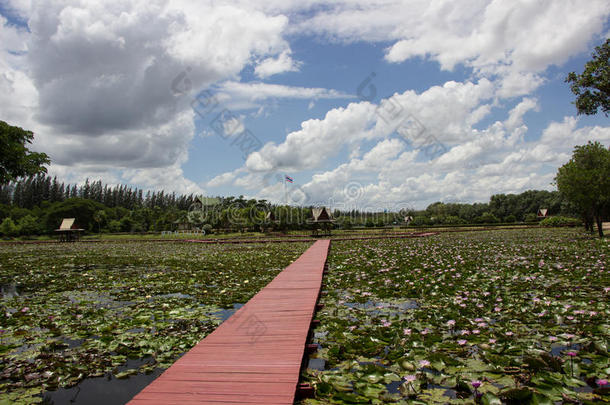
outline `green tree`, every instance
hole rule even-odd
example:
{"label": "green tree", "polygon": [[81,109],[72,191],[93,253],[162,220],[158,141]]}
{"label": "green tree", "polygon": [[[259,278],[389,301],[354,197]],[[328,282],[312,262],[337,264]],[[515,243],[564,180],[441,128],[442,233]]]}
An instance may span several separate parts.
{"label": "green tree", "polygon": [[525,215],[524,220],[527,223],[533,223],[538,221],[537,215],[534,213],[529,213]]}
{"label": "green tree", "polygon": [[4,219],[4,220],[0,225],[0,233],[1,235],[9,237],[16,236],[18,232],[18,229],[15,224],[13,220],[9,217],[8,217]]}
{"label": "green tree", "polygon": [[579,114],[595,115],[600,108],[607,117],[610,110],[610,67],[609,63],[610,51],[610,39],[608,39],[601,45],[596,47],[591,60],[586,63],[584,72],[578,75],[574,72],[569,73],[565,81],[571,84],[571,90],[577,97],[574,103]]}
{"label": "green tree", "polygon": [[39,233],[41,229],[39,221],[36,217],[28,214],[20,219],[18,223],[18,227],[20,235],[34,235]]}
{"label": "green tree", "polygon": [[608,215],[610,204],[610,151],[598,142],[590,142],[586,145],[575,147],[572,157],[568,162],[558,169],[555,179],[559,191],[563,194],[579,208],[584,221],[590,224],[592,219],[597,223],[599,236],[603,237],[602,223],[603,217]]}
{"label": "green tree", "polygon": [[494,215],[490,212],[486,212],[481,215],[475,219],[475,222],[480,223],[497,223],[501,221]]}
{"label": "green tree", "polygon": [[40,173],[46,173],[47,169],[43,165],[50,164],[49,156],[44,153],[31,152],[26,145],[32,143],[34,136],[33,132],[25,130],[19,127],[10,125],[3,121],[0,121],[0,184],[6,184],[19,177],[30,176]]}
{"label": "green tree", "polygon": [[106,212],[103,210],[97,210],[93,215],[93,220],[97,223],[98,227],[98,233],[101,233],[101,224],[106,221]]}
{"label": "green tree", "polygon": [[61,223],[63,218],[75,218],[78,226],[88,231],[94,230],[94,219],[93,219],[95,212],[104,209],[103,205],[90,200],[86,200],[81,198],[73,198],[65,201],[52,204],[45,213],[44,224],[45,229],[49,232],[53,232],[53,230],[58,228]]}

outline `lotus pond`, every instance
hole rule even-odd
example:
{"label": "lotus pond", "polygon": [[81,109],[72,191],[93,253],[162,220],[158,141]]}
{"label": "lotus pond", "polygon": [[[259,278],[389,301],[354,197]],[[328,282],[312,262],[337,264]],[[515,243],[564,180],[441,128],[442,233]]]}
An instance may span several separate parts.
{"label": "lotus pond", "polygon": [[383,403],[453,403],[516,404],[591,403],[610,402],[608,383],[610,364],[608,349],[610,329],[610,241],[595,239],[576,230],[555,230],[533,229],[441,234],[427,238],[333,242],[323,289],[329,293],[321,300],[325,307],[316,315],[321,322],[315,330],[315,340],[321,349],[313,355],[316,366],[306,369],[302,378],[315,386],[315,399],[303,400],[304,404]]}
{"label": "lotus pond", "polygon": [[23,404],[47,401],[56,393],[74,386],[84,380],[83,389],[93,380],[131,378],[136,384],[140,376],[169,367],[176,359],[213,330],[241,304],[245,303],[289,264],[306,250],[311,243],[229,245],[141,242],[108,242],[63,244],[0,245],[0,284],[2,296],[0,307],[0,404]]}

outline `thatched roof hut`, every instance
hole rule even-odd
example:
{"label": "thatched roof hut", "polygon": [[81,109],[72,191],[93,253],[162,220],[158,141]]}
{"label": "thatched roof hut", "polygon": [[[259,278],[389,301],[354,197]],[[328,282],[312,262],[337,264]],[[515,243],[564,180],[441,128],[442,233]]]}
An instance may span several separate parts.
{"label": "thatched roof hut", "polygon": [[312,222],[315,223],[329,223],[334,222],[332,215],[329,210],[325,207],[315,207],[313,208],[312,209],[312,215],[313,217]]}

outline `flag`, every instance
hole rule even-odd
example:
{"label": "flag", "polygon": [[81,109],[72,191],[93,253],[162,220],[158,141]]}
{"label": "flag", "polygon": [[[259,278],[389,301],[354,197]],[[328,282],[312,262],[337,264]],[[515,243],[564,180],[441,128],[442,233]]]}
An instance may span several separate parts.
{"label": "flag", "polygon": [[285,175],[285,180],[290,183],[293,183],[294,179],[287,175]]}

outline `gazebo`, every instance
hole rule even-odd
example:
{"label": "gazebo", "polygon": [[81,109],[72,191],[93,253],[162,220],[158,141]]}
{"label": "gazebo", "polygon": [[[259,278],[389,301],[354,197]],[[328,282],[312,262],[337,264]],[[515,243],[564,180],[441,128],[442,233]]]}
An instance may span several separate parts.
{"label": "gazebo", "polygon": [[331,236],[331,231],[332,223],[335,221],[332,217],[332,215],[329,210],[325,207],[313,207],[312,210],[312,218],[309,222],[313,225],[313,236],[323,235],[324,236]]}
{"label": "gazebo", "polygon": [[266,213],[265,218],[263,222],[260,226],[262,232],[267,233],[271,232],[280,222],[276,217],[273,211],[272,212],[271,210]]}
{"label": "gazebo", "polygon": [[59,228],[55,230],[59,237],[59,242],[71,242],[75,241],[79,239],[81,233],[85,230],[80,228],[75,224],[75,218],[64,218]]}
{"label": "gazebo", "polygon": [[413,217],[411,216],[405,216],[403,222],[404,220],[405,225],[407,225],[407,226],[413,221]]}
{"label": "gazebo", "polygon": [[537,215],[538,218],[546,218],[548,215],[548,209],[544,208],[542,208],[538,210]]}

